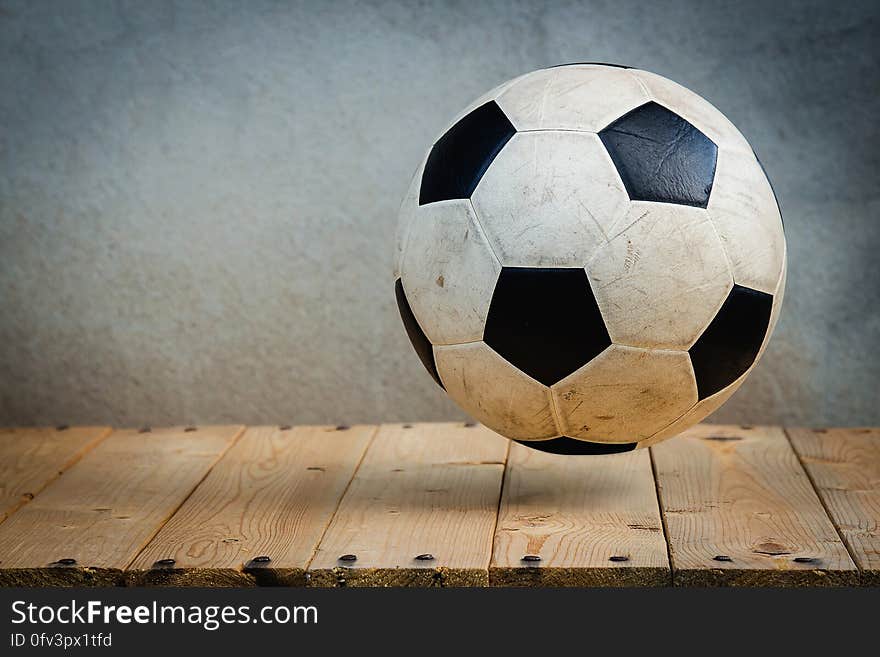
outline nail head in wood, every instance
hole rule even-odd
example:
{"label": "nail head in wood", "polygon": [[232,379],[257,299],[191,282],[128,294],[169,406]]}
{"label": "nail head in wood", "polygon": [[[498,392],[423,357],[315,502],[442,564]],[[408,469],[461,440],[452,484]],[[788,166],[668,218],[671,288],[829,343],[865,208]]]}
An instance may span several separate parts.
{"label": "nail head in wood", "polygon": [[72,558],[62,558],[55,562],[56,565],[67,566],[72,566],[77,564],[76,560]]}
{"label": "nail head in wood", "polygon": [[350,426],[346,425],[337,425],[336,428],[337,431],[345,431],[350,429]]}
{"label": "nail head in wood", "polygon": [[428,553],[423,553],[425,554],[420,554],[415,557],[416,560],[421,561],[433,561],[435,558],[432,554]]}
{"label": "nail head in wood", "polygon": [[713,557],[713,560],[719,562],[731,562],[733,561],[731,557],[727,555],[717,555]]}
{"label": "nail head in wood", "polygon": [[521,561],[526,562],[539,562],[543,559],[538,555],[535,555],[529,554],[528,555],[524,555],[521,560]]}
{"label": "nail head in wood", "polygon": [[625,562],[629,561],[629,557],[628,556],[618,555],[613,555],[609,557],[609,561],[614,562]]}
{"label": "nail head in wood", "polygon": [[814,563],[818,562],[818,559],[813,557],[796,557],[792,560],[796,563]]}
{"label": "nail head in wood", "polygon": [[188,426],[184,428],[184,432],[193,432],[197,430],[197,427],[193,426]]}
{"label": "nail head in wood", "polygon": [[162,567],[168,567],[172,566],[176,563],[175,559],[169,558],[164,558],[154,562],[153,566],[161,568]]}
{"label": "nail head in wood", "polygon": [[151,427],[147,426],[143,426],[145,427],[141,427],[138,431],[138,433],[150,433],[151,431]]}
{"label": "nail head in wood", "polygon": [[57,431],[64,431],[68,429],[69,429],[69,425],[65,424],[60,424],[62,425],[58,425],[56,428]]}
{"label": "nail head in wood", "polygon": [[463,426],[467,428],[472,428],[477,426],[478,425],[474,422],[465,422]]}
{"label": "nail head in wood", "polygon": [[340,561],[347,562],[353,562],[357,560],[357,556],[353,554],[345,554],[340,556],[338,560]]}
{"label": "nail head in wood", "polygon": [[261,555],[253,558],[252,563],[262,564],[271,562],[271,558],[270,557],[265,555]]}
{"label": "nail head in wood", "polygon": [[291,429],[291,425],[287,424],[283,425],[282,424],[279,428],[280,431],[288,431]]}

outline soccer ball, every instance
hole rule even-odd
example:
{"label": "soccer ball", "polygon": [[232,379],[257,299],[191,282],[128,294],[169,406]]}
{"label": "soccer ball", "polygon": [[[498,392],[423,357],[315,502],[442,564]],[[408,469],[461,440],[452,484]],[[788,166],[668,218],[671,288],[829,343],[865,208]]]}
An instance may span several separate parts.
{"label": "soccer ball", "polygon": [[408,336],[429,373],[464,410],[496,432],[534,448],[563,454],[608,454],[647,446],[679,433],[719,408],[743,382],[764,350],[780,313],[786,270],[786,249],[782,221],[774,192],[754,152],[739,131],[709,102],[668,79],[645,71],[602,64],[576,64],[535,71],[502,84],[466,108],[434,143],[416,172],[401,209],[396,248],[395,288],[398,305]]}

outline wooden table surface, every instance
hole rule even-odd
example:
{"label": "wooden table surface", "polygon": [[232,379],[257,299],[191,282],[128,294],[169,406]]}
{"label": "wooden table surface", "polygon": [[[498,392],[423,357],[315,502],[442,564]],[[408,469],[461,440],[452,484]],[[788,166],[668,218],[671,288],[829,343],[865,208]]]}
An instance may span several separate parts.
{"label": "wooden table surface", "polygon": [[211,426],[118,430],[100,427],[0,429],[0,585],[359,586],[880,586],[880,429],[802,429],[700,425],[661,445],[620,455],[583,457],[550,456],[508,441],[482,427],[458,423],[338,427],[324,426],[272,427]]}

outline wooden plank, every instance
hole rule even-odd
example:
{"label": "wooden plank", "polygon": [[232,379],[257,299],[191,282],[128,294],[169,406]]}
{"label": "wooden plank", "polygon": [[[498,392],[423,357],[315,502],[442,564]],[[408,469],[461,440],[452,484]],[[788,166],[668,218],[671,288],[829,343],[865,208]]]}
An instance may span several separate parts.
{"label": "wooden plank", "polygon": [[506,451],[510,442],[484,427],[458,424],[421,424],[411,425],[382,425],[347,491],[310,566],[311,584],[317,586],[486,586]]}
{"label": "wooden plank", "polygon": [[0,526],[0,585],[26,586],[63,585],[116,585],[122,581],[122,572],[179,506],[240,433],[243,427],[200,427],[189,431],[179,428],[157,430],[147,433],[130,430],[115,431],[86,455],[62,477],[51,483],[31,502],[23,507]]}
{"label": "wooden plank", "polygon": [[372,426],[340,427],[303,427],[292,428],[260,427],[247,429],[245,433],[215,466],[178,512],[164,526],[131,566],[129,581],[139,585],[209,586],[246,586],[258,584],[301,586],[306,584],[306,568],[376,428]]}
{"label": "wooden plank", "polygon": [[576,457],[547,454],[513,443],[508,459],[490,574],[492,586],[664,586],[672,582],[650,458],[648,450],[638,450],[619,455]]}
{"label": "wooden plank", "polygon": [[698,425],[672,440],[650,448],[654,460],[662,510],[668,537],[675,585],[800,586],[850,585],[858,582],[858,573],[781,428]]}
{"label": "wooden plank", "polygon": [[108,427],[80,427],[68,428],[63,426],[55,428],[38,428],[0,429],[0,524],[22,505],[29,501],[47,485],[75,463],[111,431]]}
{"label": "wooden plank", "polygon": [[869,586],[880,586],[880,428],[851,428],[847,429],[789,429],[788,434],[832,520],[840,533],[861,573],[861,584]]}

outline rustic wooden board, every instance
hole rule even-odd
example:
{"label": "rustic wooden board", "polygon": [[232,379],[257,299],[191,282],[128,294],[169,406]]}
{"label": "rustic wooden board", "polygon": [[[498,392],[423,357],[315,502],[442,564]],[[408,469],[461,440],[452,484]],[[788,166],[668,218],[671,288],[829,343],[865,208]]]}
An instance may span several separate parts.
{"label": "rustic wooden board", "polygon": [[180,509],[136,559],[129,570],[129,582],[141,585],[208,586],[248,586],[257,584],[299,586],[306,585],[306,568],[372,436],[376,426],[337,427],[250,427],[216,465]]}
{"label": "rustic wooden board", "polygon": [[110,432],[109,427],[84,427],[68,428],[63,426],[55,428],[0,429],[0,524],[22,505],[29,501],[47,485],[76,462]]}
{"label": "rustic wooden board", "polygon": [[309,568],[312,586],[488,586],[488,569],[508,441],[483,427],[454,424],[418,424],[411,425],[383,425],[372,442],[330,525]]}
{"label": "rustic wooden board", "polygon": [[675,585],[809,586],[857,584],[858,572],[781,428],[698,425],[679,437],[651,448],[656,470],[662,511],[667,530]]}
{"label": "rustic wooden board", "polygon": [[788,434],[832,520],[842,536],[861,573],[861,584],[880,587],[880,428],[853,428],[848,429],[789,429]]}
{"label": "rustic wooden board", "polygon": [[86,455],[62,477],[49,484],[43,491],[0,526],[0,585],[29,586],[60,585],[115,585],[121,583],[123,571],[185,499],[242,431],[242,427],[201,427],[189,431],[179,428],[157,430],[147,433],[130,430],[115,431]]}
{"label": "rustic wooden board", "polygon": [[638,450],[619,455],[580,457],[551,455],[513,443],[508,459],[490,574],[491,584],[501,586],[664,586],[672,582],[650,458],[648,450]]}
{"label": "rustic wooden board", "polygon": [[[114,432],[101,428],[0,430],[0,585],[301,585],[340,586],[572,585],[577,586],[664,585],[671,580],[677,585],[740,585],[763,586],[880,585],[880,429],[789,430],[701,425],[664,444],[618,456],[578,458],[547,455],[509,442],[484,428],[453,423],[344,428],[328,427],[270,428],[215,427]],[[541,561],[521,561],[528,554]]]}

